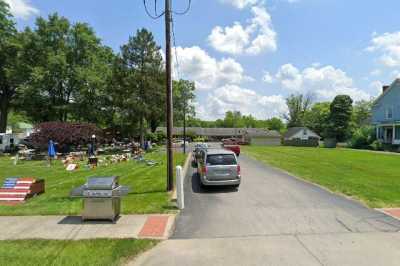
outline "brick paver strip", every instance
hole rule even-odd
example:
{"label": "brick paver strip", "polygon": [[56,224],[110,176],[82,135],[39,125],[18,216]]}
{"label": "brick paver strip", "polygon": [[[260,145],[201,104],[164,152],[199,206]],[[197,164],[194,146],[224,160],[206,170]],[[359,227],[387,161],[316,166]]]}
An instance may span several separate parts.
{"label": "brick paver strip", "polygon": [[400,208],[394,208],[390,209],[383,209],[384,212],[390,215],[400,219]]}
{"label": "brick paver strip", "polygon": [[0,204],[0,206],[14,206],[19,205],[23,203],[23,201],[1,201]]}
{"label": "brick paver strip", "polygon": [[146,221],[139,234],[139,237],[163,237],[169,217],[167,216],[149,216]]}

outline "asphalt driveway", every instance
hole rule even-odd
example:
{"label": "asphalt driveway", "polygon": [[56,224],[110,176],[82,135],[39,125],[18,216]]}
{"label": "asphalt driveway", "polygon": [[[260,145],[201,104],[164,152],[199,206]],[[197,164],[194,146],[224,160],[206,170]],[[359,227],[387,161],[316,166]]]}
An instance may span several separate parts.
{"label": "asphalt driveway", "polygon": [[185,191],[185,209],[178,218],[173,239],[164,242],[137,261],[138,264],[149,265],[202,265],[206,264],[213,265],[398,265],[400,258],[400,221],[368,208],[355,201],[331,193],[317,186],[308,183],[242,155],[240,159],[243,179],[239,189],[223,188],[201,189],[197,175],[191,171],[186,178]]}

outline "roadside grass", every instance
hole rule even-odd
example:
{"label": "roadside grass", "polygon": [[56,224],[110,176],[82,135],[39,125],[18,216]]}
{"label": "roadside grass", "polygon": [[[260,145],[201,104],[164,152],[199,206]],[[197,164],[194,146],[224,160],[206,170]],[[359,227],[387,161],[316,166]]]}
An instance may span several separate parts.
{"label": "roadside grass", "polygon": [[125,239],[106,239],[84,240],[75,241],[73,240],[50,240],[32,239],[30,240],[14,240],[0,241],[0,265],[8,265],[13,266],[20,265],[72,265],[77,266],[96,265],[101,266],[116,265],[120,265],[140,254],[156,245],[159,241],[153,240]]}
{"label": "roadside grass", "polygon": [[287,147],[243,146],[244,153],[256,159],[265,163],[285,170],[297,176],[323,186],[332,191],[341,193],[359,199],[369,206],[374,208],[391,207],[400,207],[400,156],[347,149],[301,148],[303,147]]}
{"label": "roadside grass", "polygon": [[[78,198],[70,198],[69,194],[72,189],[85,183],[87,178],[93,176],[109,176],[116,175],[120,177],[120,184],[130,187],[130,193],[122,199],[122,213],[127,214],[160,213],[167,213],[176,209],[170,202],[170,197],[166,190],[166,156],[165,152],[158,151],[147,154],[145,157],[159,162],[157,166],[148,166],[144,163],[133,161],[123,162],[106,166],[101,166],[91,170],[84,167],[72,172],[67,172],[60,161],[55,161],[51,167],[48,167],[44,161],[20,161],[15,167],[9,157],[0,157],[0,185],[6,177],[17,176],[21,176],[41,178],[45,179],[46,191],[44,194],[35,197],[20,205],[14,206],[0,206],[0,215],[75,215],[81,212],[82,204],[82,200]],[[175,153],[175,164],[183,165],[185,157],[182,153]]]}

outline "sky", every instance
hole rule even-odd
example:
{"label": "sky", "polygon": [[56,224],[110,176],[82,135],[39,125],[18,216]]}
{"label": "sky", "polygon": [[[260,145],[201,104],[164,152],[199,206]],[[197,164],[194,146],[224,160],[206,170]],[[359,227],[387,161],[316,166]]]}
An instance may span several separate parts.
{"label": "sky", "polygon": [[[196,111],[199,118],[207,120],[222,118],[227,110],[233,110],[252,115],[261,120],[276,116],[281,117],[287,110],[285,98],[291,94],[310,94],[315,101],[330,101],[338,94],[349,94],[355,101],[372,99],[381,93],[382,85],[391,84],[400,74],[400,25],[398,21],[399,0],[375,1],[349,0],[194,0],[188,13],[182,16],[174,15],[175,48],[174,53],[174,77],[193,80],[196,84]],[[56,12],[74,22],[86,22],[92,26],[105,45],[112,47],[116,51],[139,29],[144,27],[152,31],[158,44],[164,47],[164,18],[154,20],[146,14],[142,0],[117,0],[113,1],[99,0],[5,0],[10,6],[19,28],[33,27],[37,16],[47,17],[51,13]],[[173,9],[178,12],[185,9],[190,0],[172,0]],[[154,11],[154,0],[147,0],[149,11]],[[163,0],[158,0],[159,12],[163,7]]]}

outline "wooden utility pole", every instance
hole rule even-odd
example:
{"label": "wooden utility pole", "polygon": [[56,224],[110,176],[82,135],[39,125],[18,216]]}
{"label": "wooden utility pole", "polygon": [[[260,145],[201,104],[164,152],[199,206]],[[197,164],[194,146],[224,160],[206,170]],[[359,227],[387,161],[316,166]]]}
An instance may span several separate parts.
{"label": "wooden utility pole", "polygon": [[172,89],[171,64],[171,4],[170,0],[165,0],[165,19],[166,41],[166,102],[166,108],[167,112],[166,116],[167,126],[167,191],[171,191],[173,188],[173,173],[174,171],[172,139],[173,139],[173,112]]}

